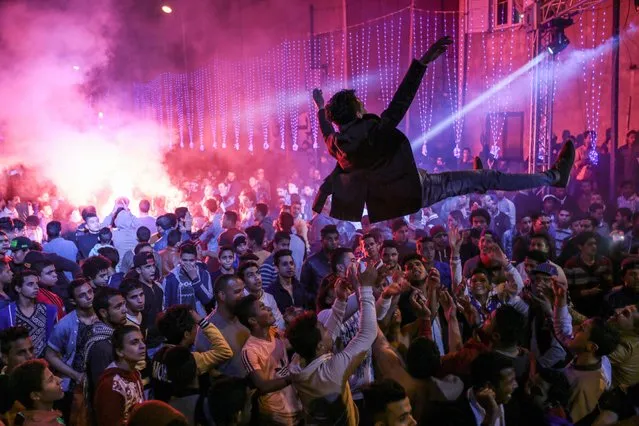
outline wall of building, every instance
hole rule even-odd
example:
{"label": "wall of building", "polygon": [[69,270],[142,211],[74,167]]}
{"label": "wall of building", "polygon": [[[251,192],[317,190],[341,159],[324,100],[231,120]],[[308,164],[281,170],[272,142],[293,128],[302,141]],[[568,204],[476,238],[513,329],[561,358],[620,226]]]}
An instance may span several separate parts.
{"label": "wall of building", "polygon": [[[599,118],[591,127],[599,133],[599,143],[605,141],[605,132],[611,122],[611,95],[612,61],[609,49],[600,57],[596,57],[597,65],[595,69],[596,81],[593,86],[588,76],[585,81],[583,67],[574,59],[575,51],[584,46],[591,46],[593,38],[599,43],[603,39],[610,39],[612,29],[612,1],[605,1],[594,10],[575,17],[575,24],[566,30],[566,34],[571,42],[570,46],[558,55],[555,69],[557,77],[553,122],[553,132],[560,136],[565,128],[575,134],[588,129],[588,112],[592,113],[598,107]],[[482,93],[488,87],[494,76],[503,77],[507,75],[510,61],[514,70],[525,64],[531,58],[532,40],[523,27],[515,29],[471,33],[468,37],[469,41],[467,102]],[[639,128],[639,108],[637,82],[631,84],[633,72],[630,67],[639,62],[639,35],[632,29],[639,24],[639,14],[635,12],[633,0],[622,0],[621,16],[620,91],[619,128],[623,135],[628,130],[627,122],[630,114],[630,128]],[[493,110],[503,112],[523,112],[526,131],[524,135],[524,153],[528,153],[531,94],[531,78],[527,74],[500,94],[498,104]],[[466,117],[464,128],[464,145],[469,146],[476,153],[480,148],[480,135],[487,132],[486,115],[491,108],[489,102]],[[489,0],[473,0],[468,17],[477,21],[486,18],[477,14],[483,10],[479,5],[488,6]],[[632,107],[628,108],[631,96],[634,100]],[[504,98],[510,98],[510,102],[504,106]],[[492,52],[498,52],[498,57],[493,59]],[[590,74],[590,67],[586,66],[586,74]],[[596,93],[600,93],[599,99],[594,99]],[[619,144],[626,143],[623,136]]]}

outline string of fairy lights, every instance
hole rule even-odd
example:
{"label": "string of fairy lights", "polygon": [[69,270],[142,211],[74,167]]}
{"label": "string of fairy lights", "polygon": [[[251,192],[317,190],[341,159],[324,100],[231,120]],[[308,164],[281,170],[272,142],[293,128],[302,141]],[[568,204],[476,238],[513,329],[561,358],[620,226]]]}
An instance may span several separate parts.
{"label": "string of fairy lights", "polygon": [[[592,164],[598,164],[598,156],[597,149],[599,121],[601,102],[602,82],[604,68],[604,52],[602,49],[598,56],[587,60],[584,56],[581,62],[582,68],[582,78],[584,90],[584,100],[585,121],[588,130],[595,130],[595,135],[591,139],[591,144],[588,155]],[[581,15],[579,21],[579,27],[581,47],[585,49],[593,48],[606,41],[607,36],[607,21],[606,10],[602,9],[600,15],[598,10],[594,8],[589,11]],[[583,25],[590,14],[590,30],[593,37],[586,37],[587,30]],[[599,34],[595,31],[599,28]]]}
{"label": "string of fairy lights", "polygon": [[[319,149],[319,129],[311,93],[313,87],[322,86],[326,100],[343,86],[353,88],[368,110],[380,112],[388,105],[412,57],[419,57],[431,44],[444,35],[453,35],[454,43],[442,60],[429,68],[408,116],[410,120],[409,137],[427,133],[436,121],[461,110],[468,92],[469,80],[463,74],[472,74],[473,81],[481,80],[483,91],[512,73],[518,27],[498,29],[488,33],[466,32],[466,40],[458,40],[464,32],[467,17],[456,12],[439,12],[405,8],[383,17],[349,27],[346,32],[338,31],[318,35],[311,46],[311,40],[287,40],[270,49],[262,56],[235,62],[216,58],[205,66],[189,73],[165,73],[149,83],[134,85],[134,106],[167,130],[167,146],[194,149],[226,149],[230,139],[234,149],[254,153],[256,144],[265,151]],[[600,113],[604,57],[603,51],[597,58],[581,64],[585,103],[585,119],[588,129],[597,129]],[[506,112],[511,108],[512,96],[507,87],[500,95],[491,97],[486,103],[492,155],[499,157]],[[579,18],[581,48],[596,47],[605,40],[607,28],[606,12],[593,10]],[[464,140],[464,116],[459,116],[444,138],[449,138],[452,154],[459,158]],[[482,55],[483,77],[478,77],[473,58]],[[596,162],[596,138],[590,153],[592,162]],[[424,141],[422,152],[426,156],[428,141]],[[348,61],[348,77],[343,74]],[[410,43],[412,52],[405,50]]]}

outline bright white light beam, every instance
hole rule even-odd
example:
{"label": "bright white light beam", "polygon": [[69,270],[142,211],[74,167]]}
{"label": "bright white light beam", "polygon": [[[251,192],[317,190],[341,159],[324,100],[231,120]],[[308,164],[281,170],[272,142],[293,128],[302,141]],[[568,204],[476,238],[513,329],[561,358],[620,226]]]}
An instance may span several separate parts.
{"label": "bright white light beam", "polygon": [[454,123],[454,122],[475,109],[486,101],[492,96],[499,92],[521,76],[533,68],[543,60],[548,53],[543,52],[499,82],[464,106],[463,108],[437,124],[426,133],[421,136],[411,144],[413,149],[416,149],[422,145],[424,141],[432,139]]}

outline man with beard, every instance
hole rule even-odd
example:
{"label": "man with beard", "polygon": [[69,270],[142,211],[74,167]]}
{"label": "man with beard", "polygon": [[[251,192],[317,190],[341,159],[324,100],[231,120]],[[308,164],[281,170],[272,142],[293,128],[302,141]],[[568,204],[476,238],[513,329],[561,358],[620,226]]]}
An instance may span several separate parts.
{"label": "man with beard", "polygon": [[[250,335],[250,331],[240,323],[234,312],[236,304],[244,295],[244,283],[234,275],[226,274],[219,277],[214,284],[214,296],[216,300],[216,310],[206,318],[208,322],[216,326],[231,348],[233,353],[232,358],[219,366],[219,372],[225,375],[235,377],[245,377],[246,373],[242,365],[241,352],[243,346]],[[208,338],[204,334],[202,330],[198,329],[195,344],[195,348],[197,352],[206,352],[211,350],[211,344]]]}

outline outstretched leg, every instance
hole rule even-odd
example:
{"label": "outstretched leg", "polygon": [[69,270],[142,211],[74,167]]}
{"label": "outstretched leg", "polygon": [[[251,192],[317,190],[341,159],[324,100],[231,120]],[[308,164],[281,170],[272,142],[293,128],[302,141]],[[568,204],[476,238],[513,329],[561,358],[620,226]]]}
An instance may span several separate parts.
{"label": "outstretched leg", "polygon": [[574,161],[574,146],[571,142],[567,142],[562,149],[557,161],[552,168],[545,172],[533,174],[514,174],[504,173],[492,170],[454,171],[437,174],[423,174],[423,206],[429,206],[447,198],[477,192],[482,193],[492,190],[514,191],[545,186],[558,186],[565,187]]}

